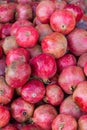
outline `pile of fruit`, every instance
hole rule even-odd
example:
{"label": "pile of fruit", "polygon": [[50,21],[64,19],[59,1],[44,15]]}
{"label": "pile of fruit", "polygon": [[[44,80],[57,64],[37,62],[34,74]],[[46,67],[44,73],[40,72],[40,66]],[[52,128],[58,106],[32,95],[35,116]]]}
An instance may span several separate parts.
{"label": "pile of fruit", "polygon": [[0,130],[87,130],[87,13],[87,2],[84,0],[21,0],[0,0]]}

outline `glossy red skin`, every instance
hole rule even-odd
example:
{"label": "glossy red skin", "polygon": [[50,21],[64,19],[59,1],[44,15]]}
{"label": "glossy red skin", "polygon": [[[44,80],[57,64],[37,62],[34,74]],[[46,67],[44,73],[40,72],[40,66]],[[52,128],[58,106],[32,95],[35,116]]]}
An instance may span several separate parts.
{"label": "glossy red skin", "polygon": [[12,32],[10,32],[12,36],[16,36],[17,31],[20,27],[27,26],[32,26],[33,25],[30,21],[23,19],[21,20],[16,21],[12,24],[11,31]]}
{"label": "glossy red skin", "polygon": [[87,61],[87,53],[84,53],[80,56],[79,56],[78,60],[77,65],[83,68],[84,68],[84,66]]}
{"label": "glossy red skin", "polygon": [[35,45],[35,46],[31,48],[27,48],[30,53],[31,58],[32,58],[42,53],[42,50],[40,45],[39,44]]}
{"label": "glossy red skin", "polygon": [[85,12],[86,10],[86,6],[87,8],[86,1],[87,0],[64,0],[66,1],[70,4],[74,4],[81,7]]}
{"label": "glossy red skin", "polygon": [[8,85],[14,88],[22,87],[28,80],[30,78],[31,72],[31,68],[29,64],[25,63],[17,62],[16,61],[14,62],[7,67],[5,75],[5,78]]}
{"label": "glossy red skin", "polygon": [[0,128],[4,127],[9,123],[10,119],[10,113],[6,107],[1,105],[0,106]]}
{"label": "glossy red skin", "polygon": [[77,87],[78,83],[79,83],[85,80],[85,76],[82,68],[77,66],[70,66],[68,67],[63,69],[63,70],[60,74],[58,80],[59,85],[61,86],[64,91],[68,94],[72,94],[74,89]]}
{"label": "glossy red skin", "polygon": [[51,130],[51,126],[52,122],[57,115],[57,111],[56,110],[53,106],[46,104],[45,105],[41,105],[35,109],[33,117],[33,121],[39,126],[43,129],[46,130]]}
{"label": "glossy red skin", "polygon": [[80,108],[82,111],[87,112],[87,95],[86,90],[87,92],[87,81],[82,81],[84,82],[79,83],[73,94],[73,98],[76,103]]}
{"label": "glossy red skin", "polygon": [[43,129],[38,126],[34,124],[27,124],[29,125],[25,125],[24,128],[23,126],[21,130],[41,130]]}
{"label": "glossy red skin", "polygon": [[18,130],[13,124],[9,124],[3,128],[1,129],[4,130]]}
{"label": "glossy red skin", "polygon": [[78,121],[78,130],[87,130],[87,114],[82,116],[81,116]]}
{"label": "glossy red skin", "polygon": [[72,4],[67,4],[65,8],[63,9],[65,9],[72,12],[76,19],[76,22],[80,21],[83,15],[83,11],[82,8],[76,5]]}
{"label": "glossy red skin", "polygon": [[79,119],[82,114],[83,116],[83,113],[76,103],[73,101],[73,99],[72,95],[70,96],[69,96],[63,100],[63,101],[60,105],[60,114],[67,114],[73,116],[77,121]]}
{"label": "glossy red skin", "polygon": [[20,20],[18,19],[22,20],[24,19],[27,20],[32,20],[32,6],[31,8],[30,4],[18,4],[16,8],[16,15],[15,16],[16,20]]}
{"label": "glossy red skin", "polygon": [[0,104],[7,104],[12,100],[14,92],[14,89],[7,85],[7,84],[4,77],[2,76],[0,76]]}
{"label": "glossy red skin", "polygon": [[49,23],[50,17],[56,8],[54,2],[50,1],[41,1],[38,5],[36,9],[36,16],[41,22],[42,23],[46,23],[44,24]]}
{"label": "glossy red skin", "polygon": [[87,77],[87,60],[84,66],[84,72]]}
{"label": "glossy red skin", "polygon": [[54,0],[55,2],[56,9],[60,10],[65,8],[67,4],[64,0]]}
{"label": "glossy red skin", "polygon": [[23,47],[27,48],[25,47],[30,47],[30,48],[35,46],[36,45],[39,38],[39,36],[38,31],[32,26],[28,26],[30,27],[20,27],[17,32],[16,35],[16,40],[19,46]]}
{"label": "glossy red skin", "polygon": [[54,106],[57,106],[61,104],[64,98],[64,94],[61,88],[56,84],[48,84],[50,85],[46,86],[46,95],[45,99],[47,102],[48,103],[49,103]]}
{"label": "glossy red skin", "polygon": [[14,17],[14,8],[13,10],[10,6],[10,4],[1,4],[0,7],[0,23],[4,23],[12,21]]}
{"label": "glossy red skin", "polygon": [[52,56],[48,54],[42,54],[44,53],[37,55],[37,56],[32,58],[30,61],[30,63],[32,71],[32,75],[36,76],[40,78],[45,82],[46,81],[50,78],[54,76],[57,70],[56,62],[53,56]]}
{"label": "glossy red skin", "polygon": [[5,74],[6,62],[5,58],[1,58],[3,59],[0,59],[0,76],[4,76]]}
{"label": "glossy red skin", "polygon": [[61,57],[66,53],[67,49],[67,41],[66,37],[62,34],[58,32],[54,32],[44,37],[41,43],[41,45],[43,53],[47,53],[52,55],[56,58],[60,58]]}
{"label": "glossy red skin", "polygon": [[70,51],[77,56],[79,56],[86,52],[87,52],[87,31],[83,29],[76,28],[76,29],[71,32],[68,36],[67,39],[68,39],[68,43]]}
{"label": "glossy red skin", "polygon": [[31,79],[33,80],[29,80],[29,82],[23,86],[22,90],[21,91],[21,95],[24,100],[31,103],[37,103],[42,100],[45,94],[45,87],[43,83],[44,82],[39,81],[41,80]]}
{"label": "glossy red skin", "polygon": [[68,130],[77,130],[77,123],[74,117],[73,117],[69,115],[63,114],[59,114],[53,121],[52,125],[52,129],[55,130],[63,130],[61,129]]}
{"label": "glossy red skin", "polygon": [[56,60],[57,64],[57,69],[59,73],[65,68],[69,66],[76,65],[76,59],[74,55],[70,54],[66,54],[60,58]]}
{"label": "glossy red skin", "polygon": [[32,116],[34,109],[34,105],[25,101],[20,97],[16,99],[12,102],[11,107],[11,113],[13,118],[17,121],[21,123],[26,121]]}
{"label": "glossy red skin", "polygon": [[40,24],[35,27],[37,30],[39,34],[39,42],[41,42],[44,37],[52,33],[53,31],[50,26],[49,24]]}
{"label": "glossy red skin", "polygon": [[28,63],[30,58],[30,54],[29,51],[23,48],[16,48],[18,49],[13,49],[9,51],[6,57],[6,62],[7,66],[11,64],[12,62],[16,61],[20,61],[26,63]]}
{"label": "glossy red skin", "polygon": [[18,45],[14,36],[9,36],[5,38],[2,45],[3,50],[5,54],[6,56],[8,52],[13,49],[18,48]]}
{"label": "glossy red skin", "polygon": [[51,16],[50,20],[50,24],[53,30],[59,32],[63,34],[69,34],[75,27],[76,23],[74,15],[69,11],[62,9],[64,10],[56,10]]}
{"label": "glossy red skin", "polygon": [[10,32],[12,24],[8,23],[4,24],[2,28],[1,33],[2,36],[0,37],[4,38],[8,36],[10,36]]}

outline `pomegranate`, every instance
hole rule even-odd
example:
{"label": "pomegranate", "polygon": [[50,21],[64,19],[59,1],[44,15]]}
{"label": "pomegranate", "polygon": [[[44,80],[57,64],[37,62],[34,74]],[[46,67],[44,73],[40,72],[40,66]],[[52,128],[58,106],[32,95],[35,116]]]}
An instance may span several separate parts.
{"label": "pomegranate", "polygon": [[64,114],[59,114],[53,121],[52,126],[52,130],[60,130],[64,129],[65,130],[77,130],[77,123],[75,119],[75,118],[70,115]]}
{"label": "pomegranate", "polygon": [[52,122],[57,115],[57,111],[56,110],[53,106],[46,104],[44,105],[42,105],[36,108],[34,112],[33,119],[33,121],[43,129],[46,130],[51,130],[51,126]]}
{"label": "pomegranate", "polygon": [[42,128],[41,128],[35,124],[30,124],[23,126],[24,127],[20,130],[42,130]]}
{"label": "pomegranate", "polygon": [[64,94],[61,88],[56,84],[50,84],[46,86],[46,98],[45,96],[44,101],[51,104],[52,105],[56,106],[61,104],[64,98]]}
{"label": "pomegranate", "polygon": [[17,32],[16,35],[16,40],[19,46],[24,47],[34,47],[37,43],[39,36],[38,31],[32,26],[28,26],[30,27],[27,26],[25,27],[20,27]]}
{"label": "pomegranate", "polygon": [[83,113],[78,106],[73,100],[72,94],[71,96],[69,96],[63,100],[63,101],[60,105],[60,113],[63,114],[67,114],[72,116],[76,119],[79,119],[82,114],[83,116]]}
{"label": "pomegranate", "polygon": [[87,112],[87,92],[86,94],[87,88],[87,81],[82,81],[84,82],[80,82],[77,86],[77,87],[74,92],[73,94],[73,98],[76,103],[80,108],[82,111]]}
{"label": "pomegranate", "polygon": [[39,42],[41,42],[44,37],[52,33],[53,32],[50,26],[48,25],[50,24],[40,24],[35,27],[37,30],[39,34]]}
{"label": "pomegranate", "polygon": [[77,56],[79,56],[84,53],[87,52],[87,31],[83,29],[76,28],[76,29],[71,32],[68,36],[68,38],[67,36],[70,51]]}
{"label": "pomegranate", "polygon": [[25,50],[27,49],[21,48],[16,48],[18,49],[13,49],[9,51],[6,57],[6,64],[9,65],[13,62],[16,61],[20,61],[26,63],[28,63],[30,58],[30,55],[29,51]]}
{"label": "pomegranate", "polygon": [[35,79],[30,80],[27,84],[24,85],[21,91],[21,95],[24,100],[31,103],[36,103],[42,100],[45,94],[45,87],[43,83],[43,82],[40,81]]}
{"label": "pomegranate", "polygon": [[32,116],[34,109],[34,105],[29,103],[25,101],[20,97],[16,99],[12,102],[11,107],[11,113],[13,118],[17,121],[21,123],[21,122],[25,122],[26,121]]}
{"label": "pomegranate", "polygon": [[0,37],[4,38],[8,36],[10,36],[10,32],[12,24],[8,23],[4,24],[1,30],[1,34],[2,36]]}
{"label": "pomegranate", "polygon": [[67,4],[65,8],[63,9],[65,9],[72,12],[76,19],[76,22],[80,21],[83,15],[83,11],[82,8],[76,5],[72,4]]}
{"label": "pomegranate", "polygon": [[71,12],[67,10],[63,9],[64,10],[56,10],[51,16],[50,20],[50,24],[53,30],[64,34],[68,34],[74,29],[76,24],[75,17],[72,13],[73,12]]}
{"label": "pomegranate", "polygon": [[54,0],[55,2],[56,9],[61,10],[65,8],[67,4],[64,0]]}
{"label": "pomegranate", "polygon": [[54,32],[44,37],[41,43],[42,50],[44,53],[48,53],[53,55],[55,58],[59,58],[63,56],[66,52],[67,48],[67,40],[63,34],[56,32]]}
{"label": "pomegranate", "polygon": [[16,8],[16,15],[15,13],[16,20],[18,20],[21,19],[19,20],[23,19],[28,20],[32,20],[32,9],[30,5],[28,4],[18,4]]}
{"label": "pomegranate", "polygon": [[7,55],[8,52],[12,49],[18,48],[18,45],[14,36],[9,36],[5,38],[2,45],[3,50],[6,55]]}
{"label": "pomegranate", "polygon": [[86,130],[87,128],[87,124],[86,126],[87,120],[87,115],[84,115],[80,117],[78,121],[78,130]]}
{"label": "pomegranate", "polygon": [[69,53],[70,54],[66,54],[60,58],[59,58],[56,60],[57,64],[57,69],[59,73],[65,68],[69,66],[77,65],[76,64],[76,60],[75,56]]}
{"label": "pomegranate", "polygon": [[10,119],[10,113],[8,109],[4,106],[0,105],[0,128],[4,127],[9,123]]}
{"label": "pomegranate", "polygon": [[56,9],[55,4],[54,2],[48,0],[46,1],[41,1],[38,5],[36,9],[36,16],[41,22],[42,23],[49,23],[50,19],[50,17],[55,10]]}
{"label": "pomegranate", "polygon": [[3,128],[1,129],[4,130],[18,130],[13,124],[9,124]]}
{"label": "pomegranate", "polygon": [[37,55],[37,56],[32,58],[30,61],[30,63],[32,71],[32,75],[36,76],[40,78],[46,83],[48,80],[50,78],[54,76],[57,70],[56,62],[53,56],[52,56],[48,54],[42,54],[44,53]]}
{"label": "pomegranate", "polygon": [[16,62],[11,62],[13,63],[9,65],[6,70],[5,78],[8,85],[14,88],[22,87],[28,80],[30,78],[31,70],[30,65],[26,63],[22,63],[17,61],[18,62],[14,61]]}
{"label": "pomegranate", "polygon": [[32,58],[42,53],[42,50],[40,45],[38,44],[35,45],[35,46],[31,48],[27,48],[27,49],[30,53],[31,58]]}
{"label": "pomegranate", "polygon": [[78,83],[79,83],[85,80],[85,78],[82,68],[77,66],[69,66],[69,67],[62,69],[64,70],[60,73],[58,81],[59,84],[62,88],[67,94],[72,94],[75,88],[77,87]]}
{"label": "pomegranate", "polygon": [[12,100],[14,92],[14,89],[7,85],[7,84],[4,77],[2,76],[0,76],[0,103],[3,104],[7,104]]}
{"label": "pomegranate", "polygon": [[4,23],[12,21],[14,18],[14,9],[11,8],[9,3],[3,4],[5,3],[1,4],[0,5],[0,23]]}
{"label": "pomegranate", "polygon": [[78,60],[77,65],[83,68],[84,68],[84,66],[87,61],[87,53],[84,53],[80,56],[79,56]]}
{"label": "pomegranate", "polygon": [[16,36],[17,31],[20,27],[27,26],[33,26],[33,25],[30,21],[23,19],[19,20],[18,20],[13,23],[11,27],[11,31],[10,32],[12,36]]}

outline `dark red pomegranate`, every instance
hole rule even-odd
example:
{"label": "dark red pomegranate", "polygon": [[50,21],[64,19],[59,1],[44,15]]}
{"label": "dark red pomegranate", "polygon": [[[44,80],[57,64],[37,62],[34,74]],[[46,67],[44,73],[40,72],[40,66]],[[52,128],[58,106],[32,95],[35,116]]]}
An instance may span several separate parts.
{"label": "dark red pomegranate", "polygon": [[65,68],[69,66],[76,65],[76,59],[74,55],[70,54],[65,54],[65,55],[61,57],[56,60],[57,64],[57,69],[59,73]]}
{"label": "dark red pomegranate", "polygon": [[32,116],[34,109],[34,105],[25,101],[20,97],[16,99],[12,102],[11,107],[11,112],[12,116],[16,121],[21,122],[21,123],[26,121]]}
{"label": "dark red pomegranate", "polygon": [[52,105],[56,106],[61,104],[64,98],[64,94],[61,88],[56,84],[50,84],[46,86],[46,95],[44,99],[44,101],[51,104]]}
{"label": "dark red pomegranate", "polygon": [[75,88],[77,87],[78,83],[79,83],[85,80],[85,76],[81,67],[75,66],[69,66],[69,67],[62,69],[64,70],[60,73],[58,81],[59,84],[62,88],[67,94],[72,94]]}
{"label": "dark red pomegranate", "polygon": [[52,126],[52,130],[63,130],[61,129],[68,130],[77,130],[77,123],[74,117],[71,116],[66,114],[59,114],[53,121]]}
{"label": "dark red pomegranate", "polygon": [[31,70],[30,65],[26,63],[22,63],[17,61],[16,63],[16,61],[14,62],[7,67],[6,70],[5,78],[8,85],[14,88],[22,87],[28,80],[30,78]]}
{"label": "dark red pomegranate", "polygon": [[52,56],[48,54],[42,54],[44,53],[37,55],[37,56],[32,58],[30,61],[30,63],[32,71],[32,75],[36,76],[40,78],[45,82],[47,82],[49,78],[53,77],[55,74],[57,70],[56,62],[53,56]]}
{"label": "dark red pomegranate", "polygon": [[49,23],[50,19],[50,17],[56,8],[54,2],[48,0],[46,1],[41,1],[38,5],[36,9],[36,14],[37,18],[42,22],[40,23]]}
{"label": "dark red pomegranate", "polygon": [[77,86],[77,87],[74,92],[73,94],[73,98],[76,103],[80,108],[82,111],[87,112],[87,92],[86,94],[87,90],[87,81],[82,81],[84,82],[80,82]]}
{"label": "dark red pomegranate", "polygon": [[65,9],[72,12],[76,19],[76,22],[80,21],[83,15],[83,11],[81,7],[74,4],[67,4],[65,8],[63,9]]}
{"label": "dark red pomegranate", "polygon": [[4,106],[0,105],[0,128],[4,127],[9,123],[10,119],[10,113],[8,109]]}
{"label": "dark red pomegranate", "polygon": [[41,105],[35,109],[33,117],[33,121],[38,125],[44,130],[51,130],[51,126],[52,122],[57,115],[57,111],[56,110],[53,106],[46,104],[45,105]]}
{"label": "dark red pomegranate", "polygon": [[36,103],[42,100],[45,94],[45,87],[43,83],[44,82],[39,81],[41,80],[31,79],[33,80],[29,80],[29,82],[23,86],[22,90],[21,91],[21,95],[24,100],[31,103]]}
{"label": "dark red pomegranate", "polygon": [[10,32],[12,36],[16,36],[17,31],[20,27],[27,26],[32,26],[33,25],[30,21],[23,19],[22,20],[18,20],[13,23],[11,27],[11,32]]}
{"label": "dark red pomegranate", "polygon": [[67,10],[63,10],[65,9],[61,10],[56,10],[51,16],[50,20],[50,24],[53,30],[64,34],[68,34],[74,29],[76,24],[75,17],[72,13],[73,12],[71,12]]}
{"label": "dark red pomegranate", "polygon": [[24,27],[20,27],[17,32],[16,35],[16,40],[19,46],[24,47],[34,47],[37,43],[39,36],[38,31],[32,26],[28,26],[30,27],[26,26]]}
{"label": "dark red pomegranate", "polygon": [[16,48],[18,49],[13,49],[9,51],[6,57],[6,64],[9,65],[15,61],[19,61],[24,63],[28,63],[30,58],[30,54],[29,51],[25,50],[27,49],[21,48]]}
{"label": "dark red pomegranate", "polygon": [[63,100],[63,101],[60,105],[60,113],[63,114],[67,114],[72,116],[76,119],[79,119],[82,114],[83,116],[83,113],[76,103],[73,101],[73,99],[72,95],[70,96],[69,96]]}
{"label": "dark red pomegranate", "polygon": [[10,36],[10,32],[12,24],[10,23],[6,23],[5,25],[4,23],[1,31],[1,35],[3,36],[0,37],[4,38],[8,36]]}

